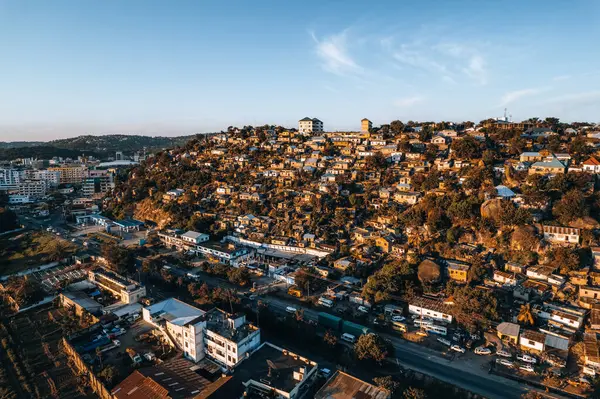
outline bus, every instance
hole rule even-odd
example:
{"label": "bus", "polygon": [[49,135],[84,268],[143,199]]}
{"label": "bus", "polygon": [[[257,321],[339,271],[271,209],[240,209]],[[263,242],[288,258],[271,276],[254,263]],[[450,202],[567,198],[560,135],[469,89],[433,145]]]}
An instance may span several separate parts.
{"label": "bus", "polygon": [[407,332],[407,325],[403,323],[394,321],[392,323],[392,329],[396,331],[403,332]]}
{"label": "bus", "polygon": [[331,308],[334,306],[334,302],[330,299],[324,298],[325,297],[320,297],[318,301],[318,304],[326,307]]}
{"label": "bus", "polygon": [[416,319],[418,320],[414,320],[414,325],[415,327],[419,327],[423,326],[424,327],[433,325],[433,322],[432,322],[428,320],[424,320]]}
{"label": "bus", "polygon": [[423,327],[425,328],[424,329],[429,332],[444,336],[447,335],[447,328],[442,326],[432,325],[427,325]]}
{"label": "bus", "polygon": [[346,333],[343,333],[340,338],[345,341],[353,344],[356,342],[356,338],[354,335]]}

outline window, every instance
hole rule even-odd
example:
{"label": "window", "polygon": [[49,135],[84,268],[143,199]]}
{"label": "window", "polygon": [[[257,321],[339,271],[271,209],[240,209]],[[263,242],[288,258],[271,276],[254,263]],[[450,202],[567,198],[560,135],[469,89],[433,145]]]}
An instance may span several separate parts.
{"label": "window", "polygon": [[185,347],[188,348],[189,346],[187,340],[185,343]]}
{"label": "window", "polygon": [[536,344],[534,341],[530,340],[528,340],[529,345],[533,346],[537,345]]}

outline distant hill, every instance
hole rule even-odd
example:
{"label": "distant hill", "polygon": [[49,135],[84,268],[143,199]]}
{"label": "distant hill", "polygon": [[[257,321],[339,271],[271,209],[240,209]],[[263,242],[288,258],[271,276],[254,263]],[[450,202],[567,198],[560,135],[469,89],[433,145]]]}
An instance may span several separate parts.
{"label": "distant hill", "polygon": [[49,159],[56,157],[70,158],[74,159],[81,155],[93,156],[96,157],[101,158],[102,154],[94,151],[88,151],[74,150],[44,145],[14,148],[0,148],[0,160],[11,160],[19,158],[26,158]]}
{"label": "distant hill", "polygon": [[124,135],[117,134],[113,135],[108,135],[98,136],[88,135],[71,138],[54,140],[46,144],[59,148],[78,150],[105,152],[111,153],[116,151],[131,152],[140,151],[144,149],[158,149],[169,148],[184,144],[195,136],[194,135],[173,137],[166,137],[156,136],[156,137],[137,135]]}
{"label": "distant hill", "polygon": [[116,151],[122,151],[127,155],[146,149],[149,152],[183,145],[196,135],[170,137],[114,134],[98,136],[86,135],[72,138],[60,139],[44,142],[0,142],[0,160],[10,160],[18,158],[34,158],[47,159],[56,156],[75,158],[83,153],[100,158],[104,158],[114,155]]}

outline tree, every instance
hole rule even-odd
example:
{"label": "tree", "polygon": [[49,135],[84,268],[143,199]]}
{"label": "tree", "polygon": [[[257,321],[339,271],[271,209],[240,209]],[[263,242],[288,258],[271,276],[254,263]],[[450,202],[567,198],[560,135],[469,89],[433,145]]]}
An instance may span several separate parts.
{"label": "tree", "polygon": [[331,330],[327,330],[324,335],[323,338],[324,343],[330,347],[332,348],[336,346],[337,344],[337,336],[334,334],[333,334]]}
{"label": "tree", "polygon": [[517,318],[518,321],[526,325],[531,325],[532,327],[535,323],[533,312],[532,312],[530,304],[528,303],[529,304],[522,305],[520,308],[519,314]]}
{"label": "tree", "polygon": [[400,386],[399,382],[392,380],[394,379],[390,376],[386,376],[382,377],[377,377],[373,378],[373,382],[379,387],[387,390],[391,393],[393,394]]}
{"label": "tree", "polygon": [[102,255],[107,262],[107,266],[114,271],[118,273],[123,274],[129,270],[133,269],[134,265],[135,259],[133,252],[126,248],[113,243],[109,244],[104,244],[101,249]]}
{"label": "tree", "polygon": [[412,387],[408,387],[403,393],[403,395],[404,399],[425,399],[428,397],[422,389],[420,389]]}
{"label": "tree", "polygon": [[481,158],[482,151],[482,147],[481,143],[471,136],[467,136],[461,139],[454,140],[451,145],[451,148],[458,158],[463,159],[468,159]]}
{"label": "tree", "polygon": [[368,169],[385,169],[387,166],[387,162],[385,156],[379,151],[365,158],[365,164]]}
{"label": "tree", "polygon": [[575,249],[566,247],[555,247],[550,250],[547,255],[548,263],[550,265],[560,269],[561,273],[565,274],[571,271],[578,270],[582,265],[582,261],[581,256],[579,251]]}
{"label": "tree", "polygon": [[117,377],[119,373],[116,367],[112,365],[107,365],[107,366],[103,368],[99,373],[98,371],[98,377],[104,381],[110,386]]}
{"label": "tree", "polygon": [[404,131],[405,127],[404,123],[398,120],[397,120],[390,122],[389,128],[394,135],[396,135],[401,133]]}
{"label": "tree", "polygon": [[242,286],[246,286],[250,281],[250,273],[246,267],[239,267],[237,268],[230,268],[227,272],[227,276],[230,282],[237,285]]}
{"label": "tree", "polygon": [[6,208],[0,208],[0,232],[3,232],[13,230],[19,228],[17,216],[13,211]]}
{"label": "tree", "polygon": [[553,210],[553,215],[563,224],[567,224],[575,219],[584,217],[589,214],[589,208],[586,203],[585,197],[581,191],[574,189],[569,191],[563,196],[559,202],[554,205]]}
{"label": "tree", "polygon": [[373,361],[380,364],[384,361],[387,356],[388,352],[386,345],[383,341],[382,338],[375,334],[371,333],[369,334],[364,334],[359,337],[354,347],[355,354],[359,360]]}

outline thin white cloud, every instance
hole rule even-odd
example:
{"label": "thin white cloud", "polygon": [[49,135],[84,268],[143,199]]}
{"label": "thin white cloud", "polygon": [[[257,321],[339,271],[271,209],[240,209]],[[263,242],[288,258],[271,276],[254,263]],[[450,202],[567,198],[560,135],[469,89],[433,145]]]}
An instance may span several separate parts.
{"label": "thin white cloud", "polygon": [[551,79],[554,81],[562,81],[567,80],[572,78],[572,75],[571,75],[565,74],[567,75],[562,75],[556,76]]}
{"label": "thin white cloud", "polygon": [[340,33],[326,37],[320,40],[312,31],[310,33],[316,45],[316,53],[321,60],[323,69],[334,74],[342,76],[359,73],[364,69],[350,56],[347,47],[347,30]]}
{"label": "thin white cloud", "polygon": [[472,55],[469,60],[468,66],[462,70],[470,77],[482,85],[487,84],[488,79],[486,65],[485,61],[482,56],[478,55]]}
{"label": "thin white cloud", "polygon": [[600,91],[589,91],[591,92],[571,93],[558,96],[548,99],[543,103],[552,104],[567,104],[572,106],[581,105],[585,105],[594,104],[600,102]]}
{"label": "thin white cloud", "polygon": [[524,97],[536,95],[544,91],[544,89],[538,88],[529,88],[525,89],[517,90],[508,92],[503,95],[501,99],[500,106],[505,106],[518,100]]}
{"label": "thin white cloud", "polygon": [[416,104],[421,103],[426,99],[422,96],[417,96],[419,95],[415,96],[407,97],[403,98],[394,100],[393,104],[398,107],[404,108],[412,106]]}
{"label": "thin white cloud", "polygon": [[395,60],[405,65],[422,70],[438,77],[445,82],[451,84],[456,84],[461,75],[465,76],[481,85],[487,84],[489,75],[485,58],[477,49],[477,46],[453,42],[444,42],[431,44],[429,40],[418,39],[410,43],[406,43],[394,47],[392,38],[387,37],[380,40],[380,44],[383,50],[387,51]]}

